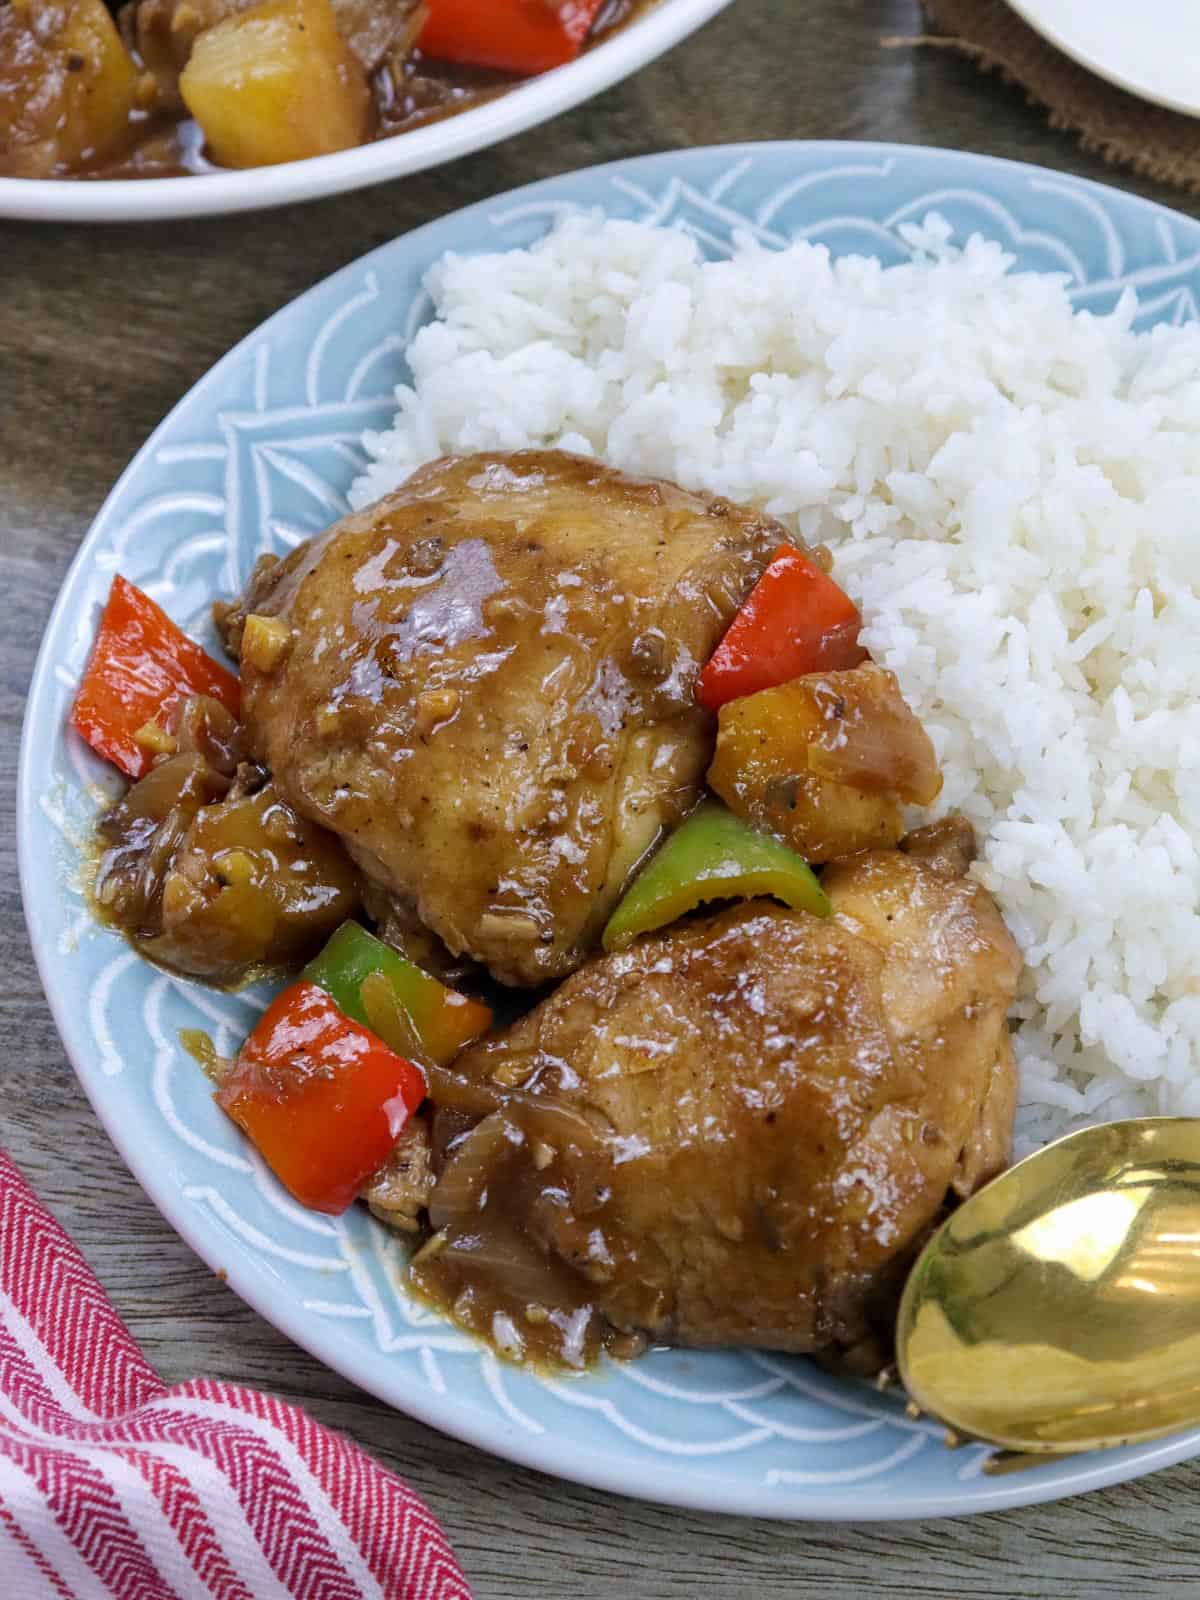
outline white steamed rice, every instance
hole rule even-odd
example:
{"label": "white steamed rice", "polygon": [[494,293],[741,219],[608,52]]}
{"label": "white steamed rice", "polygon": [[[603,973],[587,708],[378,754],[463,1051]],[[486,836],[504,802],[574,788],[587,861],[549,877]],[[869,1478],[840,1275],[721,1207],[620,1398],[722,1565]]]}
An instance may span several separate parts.
{"label": "white steamed rice", "polygon": [[1073,312],[1061,278],[1015,272],[999,245],[976,237],[957,251],[939,218],[906,232],[913,263],[890,268],[802,243],[776,254],[743,240],[732,260],[706,264],[686,233],[574,215],[532,250],[441,261],[428,278],[438,315],[409,348],[414,387],[401,389],[393,430],[366,438],[372,463],[352,494],[358,506],[397,486],[416,465],[445,452],[555,445],[764,507],[805,538],[834,548],[837,577],[863,607],[869,651],[893,671],[936,744],[946,779],[939,810],[962,809],[983,841],[978,876],[995,894],[1026,958],[1015,1041],[1022,1071],[1021,1148],[1089,1119],[1154,1112],[1200,1114],[1200,434],[1200,329],[1167,327],[1135,335],[1131,295],[1108,318]]}

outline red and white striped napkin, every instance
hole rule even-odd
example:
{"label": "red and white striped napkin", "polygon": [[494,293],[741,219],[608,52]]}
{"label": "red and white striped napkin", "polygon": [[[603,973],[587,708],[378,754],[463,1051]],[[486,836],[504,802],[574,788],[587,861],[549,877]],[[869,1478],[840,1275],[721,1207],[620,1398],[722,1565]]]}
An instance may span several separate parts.
{"label": "red and white striped napkin", "polygon": [[7,1156],[0,1150],[0,1597],[4,1600],[409,1600],[470,1600],[470,1591],[439,1526],[414,1492],[353,1444],[318,1424],[299,1409],[252,1390],[202,1378],[167,1388],[149,1365],[68,1236],[38,1202]]}

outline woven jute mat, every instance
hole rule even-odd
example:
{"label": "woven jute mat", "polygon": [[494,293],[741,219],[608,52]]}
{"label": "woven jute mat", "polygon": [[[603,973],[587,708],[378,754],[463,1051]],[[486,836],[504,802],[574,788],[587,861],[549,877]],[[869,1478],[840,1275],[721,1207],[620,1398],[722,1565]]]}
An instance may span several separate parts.
{"label": "woven jute mat", "polygon": [[1149,104],[1093,75],[1042,39],[1002,0],[922,0],[926,31],[919,39],[906,42],[951,49],[1024,89],[1031,100],[1046,109],[1051,127],[1075,131],[1085,149],[1100,153],[1108,162],[1127,165],[1139,174],[1200,194],[1200,120]]}

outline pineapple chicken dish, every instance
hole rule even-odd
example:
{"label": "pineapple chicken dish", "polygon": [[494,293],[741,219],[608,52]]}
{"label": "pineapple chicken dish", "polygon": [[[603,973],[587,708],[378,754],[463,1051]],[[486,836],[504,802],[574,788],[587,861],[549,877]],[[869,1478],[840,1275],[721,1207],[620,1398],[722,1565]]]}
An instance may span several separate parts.
{"label": "pineapple chicken dish", "polygon": [[655,1345],[749,1347],[821,1355],[867,1369],[885,1360],[902,1277],[933,1224],[1007,1162],[1016,1092],[1008,1023],[1020,958],[994,902],[969,873],[976,841],[962,817],[921,818],[942,789],[934,748],[890,675],[865,654],[856,607],[830,576],[827,551],[800,548],[770,516],[558,451],[446,457],[416,471],[398,490],[280,558],[263,557],[241,596],[216,604],[215,619],[238,676],[200,650],[138,588],[116,579],[72,716],[77,731],[132,781],[101,820],[96,906],[150,960],[222,985],[277,972],[286,982],[234,1060],[207,1057],[218,1101],[298,1201],[333,1214],[359,1201],[412,1244],[408,1279],[416,1292],[508,1358],[570,1368]]}
{"label": "pineapple chicken dish", "polygon": [[621,27],[650,0],[119,0],[0,0],[0,176],[35,178],[180,176],[219,168],[250,168],[332,153],[425,125],[493,98],[520,82],[564,64]]}

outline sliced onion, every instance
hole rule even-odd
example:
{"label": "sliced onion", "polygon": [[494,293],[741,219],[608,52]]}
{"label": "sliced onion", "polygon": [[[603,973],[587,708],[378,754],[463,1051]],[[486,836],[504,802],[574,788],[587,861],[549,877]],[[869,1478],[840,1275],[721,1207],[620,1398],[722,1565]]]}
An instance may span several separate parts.
{"label": "sliced onion", "polygon": [[498,1085],[488,1080],[474,1080],[435,1063],[422,1064],[425,1071],[430,1097],[439,1108],[459,1111],[473,1117],[484,1117],[501,1108],[510,1098],[509,1094]]}
{"label": "sliced onion", "polygon": [[204,695],[194,695],[186,698],[176,710],[173,729],[180,753],[198,753],[214,771],[232,779],[242,758],[241,733],[238,722],[224,705],[212,697]]}
{"label": "sliced onion", "polygon": [[179,1034],[180,1044],[199,1064],[206,1077],[219,1087],[235,1064],[236,1058],[222,1055],[217,1051],[213,1040],[206,1031],[194,1029],[180,1029]]}
{"label": "sliced onion", "polygon": [[532,1164],[532,1146],[539,1140],[555,1151],[573,1147],[575,1171],[582,1172],[607,1156],[598,1133],[576,1110],[551,1103],[531,1099],[531,1103],[507,1106],[488,1115],[452,1146],[441,1172],[430,1203],[430,1217],[436,1228],[455,1218],[477,1213],[480,1195],[501,1164],[507,1162],[516,1151],[525,1149]]}
{"label": "sliced onion", "polygon": [[424,1070],[428,1081],[428,1059],[419,1034],[409,1014],[398,999],[394,989],[383,972],[377,971],[369,974],[360,984],[360,995],[370,1028],[396,1053]]}
{"label": "sliced onion", "polygon": [[449,1270],[484,1275],[502,1291],[504,1303],[511,1308],[529,1304],[568,1309],[577,1304],[583,1287],[578,1277],[561,1263],[544,1253],[508,1218],[489,1216],[481,1226],[452,1225],[440,1236],[446,1240],[429,1263],[431,1275]]}
{"label": "sliced onion", "polygon": [[438,1179],[429,1201],[430,1223],[437,1230],[452,1223],[478,1217],[482,1198],[498,1168],[523,1141],[523,1136],[500,1111],[482,1119],[453,1149]]}

